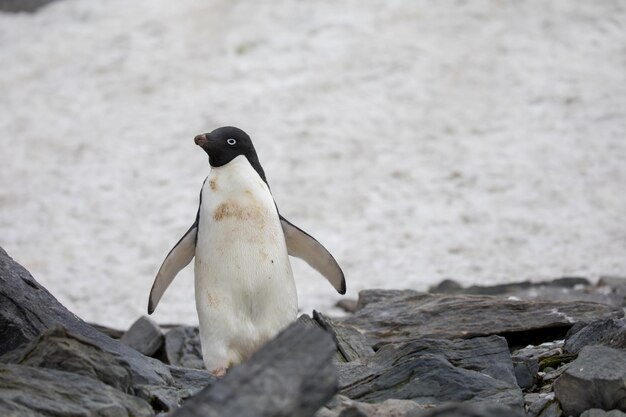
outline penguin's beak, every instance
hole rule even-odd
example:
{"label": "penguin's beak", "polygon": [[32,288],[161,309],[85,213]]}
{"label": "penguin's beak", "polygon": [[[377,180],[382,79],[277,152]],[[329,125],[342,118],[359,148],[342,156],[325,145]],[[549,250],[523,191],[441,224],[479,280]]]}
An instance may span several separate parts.
{"label": "penguin's beak", "polygon": [[199,134],[201,135],[197,135],[194,139],[195,144],[199,146],[204,148],[204,146],[208,141],[206,134]]}

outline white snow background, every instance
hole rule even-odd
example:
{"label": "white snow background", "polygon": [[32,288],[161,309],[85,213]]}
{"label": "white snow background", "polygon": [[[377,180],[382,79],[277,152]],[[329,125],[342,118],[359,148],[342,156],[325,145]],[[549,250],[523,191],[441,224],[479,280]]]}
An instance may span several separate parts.
{"label": "white snow background", "polygon": [[[200,187],[209,169],[206,154],[192,143],[195,135],[226,124],[241,127],[252,136],[281,213],[314,236],[334,254],[347,274],[348,298],[369,287],[425,289],[445,278],[483,284],[574,275],[595,278],[603,274],[626,275],[626,7],[624,1],[478,1],[182,0],[91,1],[61,0],[33,14],[0,14],[0,244],[71,310],[86,320],[124,328],[146,311],[148,292],[164,256],[194,220]],[[158,322],[196,323],[191,266],[181,273],[153,315]],[[293,261],[302,311],[330,311],[340,297],[321,276],[300,261]]]}

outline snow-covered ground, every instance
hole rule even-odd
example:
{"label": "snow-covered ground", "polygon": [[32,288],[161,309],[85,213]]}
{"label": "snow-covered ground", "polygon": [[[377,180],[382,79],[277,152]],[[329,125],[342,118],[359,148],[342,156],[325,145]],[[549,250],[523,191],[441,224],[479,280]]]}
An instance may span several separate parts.
{"label": "snow-covered ground", "polygon": [[[31,15],[0,15],[0,244],[73,311],[87,320],[125,327],[145,311],[151,282],[166,253],[194,220],[199,189],[209,169],[206,156],[193,142],[194,135],[226,124],[241,127],[253,137],[281,213],[324,243],[344,267],[350,298],[366,287],[425,288],[447,277],[466,283],[490,283],[571,275],[626,274],[626,7],[623,1],[422,1],[182,0],[100,1],[62,0]],[[196,323],[191,266],[173,283],[154,316],[160,322]],[[293,261],[302,311],[329,310],[339,297],[325,280],[299,261]]]}

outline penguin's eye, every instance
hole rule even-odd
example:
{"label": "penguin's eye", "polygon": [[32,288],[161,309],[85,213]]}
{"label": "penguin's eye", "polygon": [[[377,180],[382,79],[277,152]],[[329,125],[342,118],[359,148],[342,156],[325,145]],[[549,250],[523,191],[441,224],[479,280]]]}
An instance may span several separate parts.
{"label": "penguin's eye", "polygon": [[236,144],[236,139],[232,138],[228,138],[226,142],[230,145],[232,145]]}

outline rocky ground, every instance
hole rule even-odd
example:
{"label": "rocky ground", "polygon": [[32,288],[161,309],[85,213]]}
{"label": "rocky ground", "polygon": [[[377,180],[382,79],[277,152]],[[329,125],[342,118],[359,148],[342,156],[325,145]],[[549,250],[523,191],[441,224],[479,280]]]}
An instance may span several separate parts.
{"label": "rocky ground", "polygon": [[303,316],[245,363],[231,370],[219,380],[202,370],[197,327],[160,326],[146,317],[139,318],[126,332],[86,323],[67,310],[23,268],[0,249],[0,415],[5,416],[253,416],[314,416],[318,417],[431,416],[626,416],[626,321],[623,317],[626,278],[605,277],[595,286],[583,278],[563,278],[540,284],[527,282],[497,286],[464,288],[449,280],[424,293],[407,290],[362,290],[358,300],[345,300],[340,305],[350,313],[343,318],[332,318],[318,312]]}

